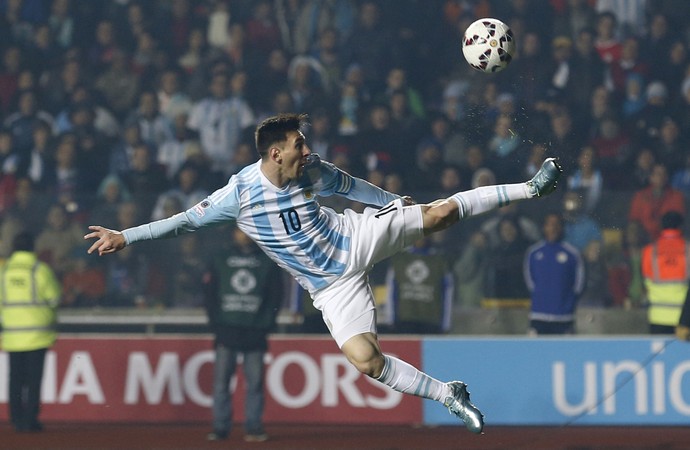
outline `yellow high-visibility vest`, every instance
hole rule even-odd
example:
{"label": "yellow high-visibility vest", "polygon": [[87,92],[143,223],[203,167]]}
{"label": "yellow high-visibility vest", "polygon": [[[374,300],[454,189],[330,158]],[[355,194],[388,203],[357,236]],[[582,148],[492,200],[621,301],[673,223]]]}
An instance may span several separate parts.
{"label": "yellow high-visibility vest", "polygon": [[0,269],[0,310],[2,329],[2,349],[9,352],[30,351],[49,347],[55,342],[57,335],[57,324],[56,309],[59,303],[62,288],[50,267],[44,263],[39,261],[33,252],[23,251],[15,251]]}
{"label": "yellow high-visibility vest", "polygon": [[677,326],[688,289],[688,281],[690,277],[690,244],[686,241],[678,230],[663,230],[661,236],[656,242],[645,247],[642,256],[642,270],[649,303],[648,314],[648,320],[650,324]]}

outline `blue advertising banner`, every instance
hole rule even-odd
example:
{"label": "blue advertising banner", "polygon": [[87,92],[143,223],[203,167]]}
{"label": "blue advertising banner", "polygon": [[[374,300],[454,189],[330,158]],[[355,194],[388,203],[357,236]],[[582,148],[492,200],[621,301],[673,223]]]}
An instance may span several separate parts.
{"label": "blue advertising banner", "polygon": [[[509,338],[459,339],[425,338],[422,345],[423,369],[440,380],[462,380],[468,384],[472,400],[484,413],[487,425],[673,425],[690,424],[690,344],[678,341],[670,337],[666,338]],[[424,401],[424,416],[426,424],[454,424],[458,421],[435,402]]]}

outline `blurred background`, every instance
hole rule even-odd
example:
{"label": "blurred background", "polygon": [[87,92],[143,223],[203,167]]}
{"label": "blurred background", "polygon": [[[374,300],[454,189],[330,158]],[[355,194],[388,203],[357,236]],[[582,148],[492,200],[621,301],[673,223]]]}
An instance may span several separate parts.
{"label": "blurred background", "polygon": [[[14,234],[27,229],[38,235],[37,252],[58,274],[66,290],[61,304],[64,322],[80,322],[81,310],[134,310],[139,314],[184,312],[184,317],[203,316],[199,274],[209,249],[227,241],[227,230],[215,230],[176,240],[139,245],[113,258],[88,257],[82,237],[90,223],[120,229],[181,212],[227,182],[228,177],[256,159],[252,130],[264,117],[287,111],[310,113],[312,125],[307,132],[311,149],[351,173],[392,191],[426,201],[481,185],[524,181],[534,174],[545,156],[559,156],[566,171],[557,194],[543,201],[518,204],[492,214],[475,218],[421,246],[425,252],[443,255],[453,288],[438,332],[525,333],[524,312],[529,297],[521,271],[526,249],[542,237],[541,220],[550,211],[565,215],[565,239],[579,249],[587,267],[587,280],[580,306],[617,310],[615,316],[600,324],[602,311],[591,311],[579,323],[584,332],[645,331],[643,293],[635,255],[658,234],[661,213],[653,206],[642,211],[631,203],[635,193],[648,187],[656,167],[662,184],[680,192],[684,209],[690,190],[690,68],[688,56],[690,5],[685,1],[506,0],[484,1],[278,1],[146,1],[4,0],[0,2],[0,164],[0,256],[8,257]],[[515,34],[518,50],[508,70],[491,75],[475,71],[462,59],[461,38],[466,26],[479,17],[496,17],[507,23]],[[286,280],[280,323],[300,323],[309,310],[309,301]],[[389,266],[375,268],[372,277],[381,304],[390,297]],[[339,210],[364,207],[335,197],[322,202]],[[466,318],[488,311],[493,315],[479,327]],[[380,320],[394,328],[394,315],[384,309]]]}
{"label": "blurred background", "polygon": [[[556,194],[538,201],[518,203],[465,222],[372,269],[371,280],[378,303],[381,334],[528,336],[531,293],[524,274],[529,249],[544,238],[542,223],[550,213],[562,217],[565,241],[581,255],[584,276],[576,310],[576,335],[648,335],[647,305],[640,263],[642,248],[659,237],[662,213],[673,209],[684,215],[690,195],[690,2],[679,0],[376,0],[0,0],[0,258],[9,257],[13,236],[25,229],[37,235],[36,252],[57,274],[65,290],[58,314],[61,333],[208,333],[202,278],[213,252],[230,244],[230,227],[206,230],[174,240],[141,243],[106,259],[87,254],[83,236],[91,224],[120,230],[184,211],[227,183],[229,177],[258,159],[253,142],[254,127],[264,118],[282,112],[309,113],[312,126],[305,132],[311,149],[353,175],[422,203],[479,186],[527,181],[547,156],[559,157],[565,172]],[[467,26],[480,17],[496,17],[512,27],[518,50],[505,71],[489,75],[473,70],[462,57],[461,40]],[[326,333],[306,293],[290,280],[283,278],[277,333]],[[326,198],[321,203],[337,210],[365,208],[341,198]]]}

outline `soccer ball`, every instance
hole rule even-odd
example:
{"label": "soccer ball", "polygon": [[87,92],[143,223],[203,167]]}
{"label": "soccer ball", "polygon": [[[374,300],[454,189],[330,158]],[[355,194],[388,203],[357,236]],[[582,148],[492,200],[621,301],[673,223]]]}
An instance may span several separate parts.
{"label": "soccer ball", "polygon": [[515,50],[515,43],[512,30],[502,21],[492,18],[483,18],[472,23],[465,32],[462,44],[462,51],[467,62],[474,68],[483,72],[498,72],[506,68],[511,61]]}

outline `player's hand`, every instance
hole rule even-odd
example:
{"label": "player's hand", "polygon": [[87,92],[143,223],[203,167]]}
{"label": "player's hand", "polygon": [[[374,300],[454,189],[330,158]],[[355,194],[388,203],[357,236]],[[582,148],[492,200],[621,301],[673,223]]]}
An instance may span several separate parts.
{"label": "player's hand", "polygon": [[676,327],[675,332],[677,339],[685,341],[690,341],[690,327],[680,325]]}
{"label": "player's hand", "polygon": [[412,197],[408,196],[404,196],[402,197],[401,197],[404,206],[411,206],[416,204],[416,201],[413,200]]}
{"label": "player's hand", "polygon": [[124,237],[120,231],[112,230],[99,226],[89,226],[89,228],[92,232],[85,235],[83,239],[96,239],[96,240],[87,251],[88,255],[97,250],[100,257],[105,254],[113,253],[120,250],[126,246],[126,242]]}

